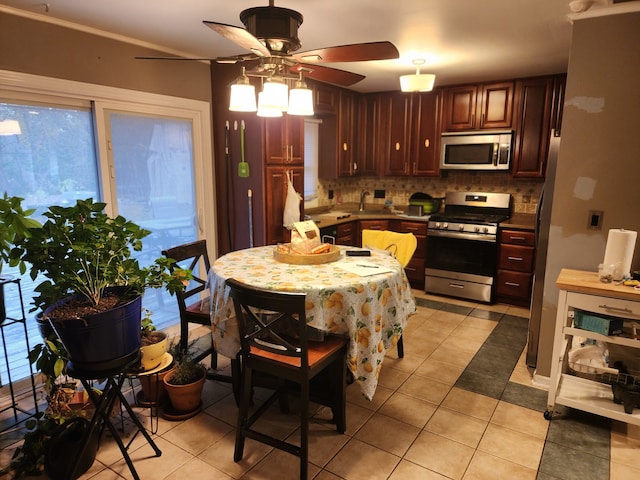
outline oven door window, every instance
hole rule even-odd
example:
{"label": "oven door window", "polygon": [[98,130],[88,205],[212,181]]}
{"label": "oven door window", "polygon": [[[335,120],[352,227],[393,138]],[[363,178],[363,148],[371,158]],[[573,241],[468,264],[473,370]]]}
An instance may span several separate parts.
{"label": "oven door window", "polygon": [[498,244],[494,242],[490,242],[456,238],[427,236],[426,267],[446,271],[493,277],[496,273]]}

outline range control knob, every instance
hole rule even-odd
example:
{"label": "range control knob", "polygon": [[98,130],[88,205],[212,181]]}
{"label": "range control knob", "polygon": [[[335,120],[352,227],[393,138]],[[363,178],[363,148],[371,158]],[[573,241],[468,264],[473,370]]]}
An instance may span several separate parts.
{"label": "range control knob", "polygon": [[489,229],[486,225],[482,230],[483,230],[483,233],[488,233]]}
{"label": "range control knob", "polygon": [[460,224],[458,227],[458,230],[462,232],[463,230],[464,232],[464,224]]}
{"label": "range control knob", "polygon": [[480,232],[480,227],[478,226],[474,226],[474,230],[476,233]]}
{"label": "range control knob", "polygon": [[444,229],[448,229],[449,226],[447,222],[445,222],[442,224],[442,228]]}

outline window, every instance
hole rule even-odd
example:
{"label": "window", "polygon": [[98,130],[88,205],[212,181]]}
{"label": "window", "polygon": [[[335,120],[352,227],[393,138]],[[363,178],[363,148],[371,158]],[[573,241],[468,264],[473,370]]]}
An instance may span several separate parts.
{"label": "window", "polygon": [[[92,197],[106,202],[109,215],[122,214],[137,223],[156,221],[166,223],[142,225],[153,232],[144,242],[146,253],[150,259],[160,256],[161,249],[205,236],[212,255],[217,247],[215,236],[215,196],[211,144],[210,105],[205,102],[68,81],[0,70],[0,120],[16,119],[20,125],[20,135],[0,135],[0,192],[23,197],[25,208],[35,207],[39,215],[50,205],[73,204],[76,199]],[[154,323],[162,328],[177,329],[178,316],[176,299],[159,290],[145,295],[143,304],[154,312]],[[24,343],[13,342],[24,336],[20,328],[11,330],[9,360],[13,382],[28,375]],[[30,347],[42,341],[30,309],[34,282],[26,275],[21,279]],[[7,290],[6,301],[9,316],[21,317],[17,293]],[[3,363],[0,367],[0,387],[7,376]],[[16,270],[12,272],[5,266],[2,274],[19,274]]]}

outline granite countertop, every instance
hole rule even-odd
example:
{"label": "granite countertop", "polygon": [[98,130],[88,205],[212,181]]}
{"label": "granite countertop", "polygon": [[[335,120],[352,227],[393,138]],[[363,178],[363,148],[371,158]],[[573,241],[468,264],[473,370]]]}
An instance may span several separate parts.
{"label": "granite countertop", "polygon": [[[419,216],[411,216],[404,214],[392,213],[381,208],[377,209],[369,208],[362,212],[358,211],[357,205],[351,205],[345,204],[333,208],[327,207],[321,207],[309,210],[308,217],[316,223],[319,228],[323,228],[360,220],[378,220],[393,219],[428,223],[429,215]],[[535,230],[535,215],[531,214],[516,213],[508,220],[500,224],[501,227],[513,228],[531,230]]]}

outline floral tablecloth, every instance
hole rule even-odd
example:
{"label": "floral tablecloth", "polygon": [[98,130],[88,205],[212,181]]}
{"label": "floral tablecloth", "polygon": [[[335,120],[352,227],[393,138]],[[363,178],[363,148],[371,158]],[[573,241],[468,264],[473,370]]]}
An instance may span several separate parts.
{"label": "floral tablecloth", "polygon": [[[347,364],[367,399],[372,399],[378,382],[378,378],[386,350],[394,348],[405,326],[409,315],[415,312],[415,304],[408,281],[403,268],[393,257],[381,252],[372,252],[371,257],[346,257],[344,251],[353,247],[341,247],[341,257],[337,261],[319,265],[296,265],[279,262],[274,259],[274,246],[265,246],[230,252],[215,261],[209,273],[209,286],[212,297],[211,306],[213,339],[216,351],[231,358],[235,357],[240,348],[234,310],[225,281],[230,278],[258,287],[275,290],[306,292],[306,315],[308,324],[325,332],[348,335],[351,340],[347,357]],[[377,265],[382,273],[363,276],[344,269],[359,265]],[[376,271],[371,267],[356,267],[363,272]]]}

